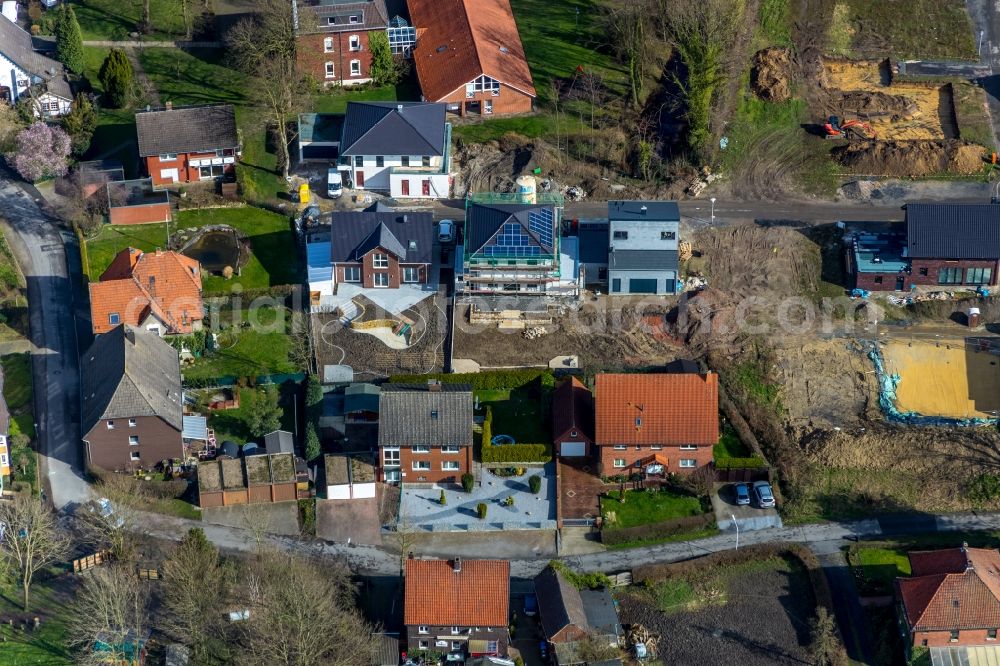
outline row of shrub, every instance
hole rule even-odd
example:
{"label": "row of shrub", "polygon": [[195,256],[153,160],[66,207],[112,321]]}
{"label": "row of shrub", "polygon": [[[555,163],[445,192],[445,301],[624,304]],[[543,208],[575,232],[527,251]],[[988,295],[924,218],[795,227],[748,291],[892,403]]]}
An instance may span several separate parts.
{"label": "row of shrub", "polygon": [[752,456],[743,458],[723,458],[715,460],[714,464],[715,468],[720,470],[739,469],[761,469],[768,466],[765,460],[758,456]]}
{"label": "row of shrub", "polygon": [[490,390],[513,389],[521,387],[540,379],[543,386],[553,386],[555,380],[551,370],[538,368],[539,369],[522,369],[504,370],[475,373],[460,373],[456,374],[442,373],[422,375],[410,374],[397,375],[390,377],[389,381],[393,383],[406,384],[424,384],[430,380],[435,380],[449,384],[470,384],[473,390]]}
{"label": "row of shrub", "polygon": [[699,515],[685,517],[627,528],[601,529],[601,541],[606,545],[614,545],[649,540],[655,540],[710,528],[715,524],[714,513],[707,513]]}
{"label": "row of shrub", "polygon": [[547,462],[551,460],[551,447],[547,444],[519,443],[509,445],[495,446],[484,441],[481,455],[483,463],[512,463]]}

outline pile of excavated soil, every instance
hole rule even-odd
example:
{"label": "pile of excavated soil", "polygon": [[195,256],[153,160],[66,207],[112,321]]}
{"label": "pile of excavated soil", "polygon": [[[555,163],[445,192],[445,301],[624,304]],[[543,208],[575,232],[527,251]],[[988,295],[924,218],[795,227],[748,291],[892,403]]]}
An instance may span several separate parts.
{"label": "pile of excavated soil", "polygon": [[759,51],[752,57],[751,82],[751,88],[758,97],[764,100],[778,102],[788,100],[791,96],[791,88],[792,64],[789,48],[768,47]]}
{"label": "pile of excavated soil", "polygon": [[844,116],[856,116],[864,118],[880,117],[884,116],[893,121],[913,117],[919,110],[917,104],[907,96],[867,90],[853,90],[847,91],[837,90],[831,92],[831,106]]}
{"label": "pile of excavated soil", "polygon": [[971,174],[981,170],[983,163],[983,149],[977,145],[955,140],[937,141],[865,141],[836,147],[830,152],[833,158],[852,173],[901,177],[921,177],[945,172]]}

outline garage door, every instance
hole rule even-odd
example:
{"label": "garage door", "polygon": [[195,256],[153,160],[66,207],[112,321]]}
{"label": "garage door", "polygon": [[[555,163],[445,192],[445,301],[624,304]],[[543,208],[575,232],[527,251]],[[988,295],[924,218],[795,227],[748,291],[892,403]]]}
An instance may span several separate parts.
{"label": "garage door", "polygon": [[653,294],[657,293],[657,279],[636,279],[634,278],[629,280],[629,293],[638,294],[644,293],[649,294]]}
{"label": "garage door", "polygon": [[560,448],[560,455],[564,457],[581,457],[586,455],[586,442],[562,442]]}

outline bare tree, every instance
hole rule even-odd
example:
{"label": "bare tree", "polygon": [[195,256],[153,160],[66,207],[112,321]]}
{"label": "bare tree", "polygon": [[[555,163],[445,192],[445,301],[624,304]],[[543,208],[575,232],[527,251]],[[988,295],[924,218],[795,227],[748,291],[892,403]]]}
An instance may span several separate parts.
{"label": "bare tree", "polygon": [[165,562],[163,568],[163,604],[165,612],[162,616],[162,628],[177,640],[191,646],[195,663],[206,662],[213,652],[224,649],[224,613],[229,601],[233,580],[233,570],[224,564],[217,549],[209,542],[200,528],[192,528],[181,541],[177,549]]}
{"label": "bare tree", "polygon": [[248,563],[241,577],[240,604],[250,611],[249,620],[239,623],[241,639],[245,652],[241,661],[250,666],[292,665],[297,666],[324,666],[331,663],[340,666],[366,666],[371,663],[373,648],[370,636],[372,629],[356,610],[346,566],[322,567],[315,563],[285,554],[269,552]]}
{"label": "bare tree", "polygon": [[85,535],[95,548],[108,549],[116,560],[134,562],[137,555],[135,534],[140,531],[141,519],[141,510],[150,499],[148,489],[141,480],[128,474],[104,472],[97,486],[98,492],[110,502],[105,507],[99,502],[93,502],[76,514],[80,521],[80,525]]}
{"label": "bare tree", "polygon": [[[243,19],[227,34],[227,43],[235,66],[250,77],[247,87],[255,104],[263,110],[267,123],[275,128],[275,142],[283,177],[288,178],[290,165],[289,143],[295,139],[295,131],[290,128],[289,121],[298,112],[304,110],[308,94],[307,80],[297,69],[295,46],[296,27],[290,4],[284,0],[262,0],[255,15]],[[299,21],[305,21],[311,14],[300,10]]]}
{"label": "bare tree", "polygon": [[79,649],[77,663],[83,664],[134,663],[150,630],[150,599],[148,583],[140,582],[132,565],[116,563],[111,565],[93,569],[87,575],[77,593],[68,624],[69,643]]}
{"label": "bare tree", "polygon": [[620,0],[608,6],[606,23],[612,46],[627,69],[629,83],[630,101],[633,107],[640,107],[646,65],[649,58],[651,30],[648,23],[651,18],[649,0]]}
{"label": "bare tree", "polygon": [[65,533],[58,524],[55,516],[39,498],[19,496],[14,501],[0,503],[0,528],[2,532],[0,543],[0,555],[5,559],[10,570],[17,575],[23,593],[23,610],[28,612],[30,587],[37,572],[63,559],[69,551],[69,542]]}

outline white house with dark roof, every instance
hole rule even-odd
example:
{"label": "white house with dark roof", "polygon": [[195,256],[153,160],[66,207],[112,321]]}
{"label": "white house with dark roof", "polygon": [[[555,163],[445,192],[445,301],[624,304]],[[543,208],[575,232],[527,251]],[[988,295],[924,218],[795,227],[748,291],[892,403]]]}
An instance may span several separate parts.
{"label": "white house with dark roof", "polygon": [[451,192],[450,153],[451,125],[447,123],[445,105],[421,102],[349,102],[345,113],[340,144],[340,168],[354,188],[385,192],[395,198],[447,198]]}
{"label": "white house with dark roof", "polygon": [[33,99],[35,115],[41,117],[54,117],[64,115],[70,111],[73,95],[61,63],[34,50],[31,35],[5,17],[0,17],[0,100],[13,104],[25,99]]}
{"label": "white house with dark roof", "polygon": [[675,294],[678,289],[679,266],[678,260],[680,213],[675,201],[609,201],[609,228],[607,274],[610,295],[653,294]]}

